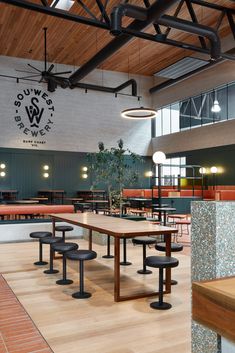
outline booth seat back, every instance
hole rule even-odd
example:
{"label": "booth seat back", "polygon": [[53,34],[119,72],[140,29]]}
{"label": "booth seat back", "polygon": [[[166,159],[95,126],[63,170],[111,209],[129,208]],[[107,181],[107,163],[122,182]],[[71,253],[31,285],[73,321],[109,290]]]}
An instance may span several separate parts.
{"label": "booth seat back", "polygon": [[220,200],[235,200],[235,190],[221,190],[219,191],[220,195]]}
{"label": "booth seat back", "polygon": [[144,190],[142,189],[123,189],[123,192],[122,193],[124,198],[133,197],[143,197],[144,195]]}
{"label": "booth seat back", "polygon": [[22,205],[0,205],[0,215],[5,215],[36,214],[41,214],[62,213],[73,213],[74,211],[74,206],[72,205],[26,205],[28,206]]}
{"label": "booth seat back", "polygon": [[215,199],[215,191],[213,190],[203,190],[203,198],[206,199]]}
{"label": "booth seat back", "polygon": [[[181,190],[180,192],[180,196],[183,197],[193,197],[193,191],[191,190]],[[201,190],[194,190],[194,196],[200,197],[201,195],[202,197],[202,193]]]}

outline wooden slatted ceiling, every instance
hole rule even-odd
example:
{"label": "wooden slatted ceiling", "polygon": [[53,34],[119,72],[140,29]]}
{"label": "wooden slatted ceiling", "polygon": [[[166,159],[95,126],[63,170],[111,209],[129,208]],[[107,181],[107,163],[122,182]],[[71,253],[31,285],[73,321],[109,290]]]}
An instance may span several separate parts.
{"label": "wooden slatted ceiling", "polygon": [[[37,60],[43,60],[43,27],[48,27],[48,58],[50,62],[68,64],[76,66],[82,65],[90,59],[94,54],[114,38],[107,31],[52,17],[0,3],[0,54],[4,55]],[[130,43],[126,45],[101,65],[101,69],[126,72],[145,75],[151,75],[163,68],[170,65],[185,56],[190,55],[190,52],[185,50],[136,38],[134,38]],[[214,27],[220,14],[218,11],[195,5],[194,7],[200,23]],[[170,33],[169,38],[181,41],[185,41],[192,44],[200,45],[199,41],[197,37],[172,29]],[[219,0],[215,1],[209,0],[210,2],[222,5],[228,7],[234,8],[234,2],[227,0]],[[228,22],[223,20],[220,31],[220,36],[224,37],[229,33]],[[179,17],[186,19],[191,19],[187,9],[184,5],[180,12]],[[87,1],[84,3],[94,12],[99,13],[95,2]],[[81,15],[85,15],[84,10],[79,7],[74,5],[71,12]],[[108,13],[113,7],[121,1],[118,0],[111,0],[108,7]],[[143,6],[143,2],[141,0],[129,2],[132,4]],[[149,33],[154,33],[154,29],[151,25],[148,30]],[[175,7],[167,13],[173,15]],[[35,3],[40,3],[40,0],[34,0]],[[124,19],[126,24],[129,19]]]}

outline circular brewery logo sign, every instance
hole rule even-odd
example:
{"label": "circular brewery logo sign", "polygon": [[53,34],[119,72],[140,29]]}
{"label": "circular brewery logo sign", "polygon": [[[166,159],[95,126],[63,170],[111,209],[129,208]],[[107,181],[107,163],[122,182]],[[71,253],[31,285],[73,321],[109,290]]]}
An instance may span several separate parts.
{"label": "circular brewery logo sign", "polygon": [[48,95],[48,94],[40,89],[32,88],[30,89],[25,89],[21,91],[17,95],[15,102],[14,100],[15,112],[14,121],[21,132],[26,136],[32,138],[41,138],[49,132],[50,132],[53,126],[53,122],[54,106],[52,99]]}

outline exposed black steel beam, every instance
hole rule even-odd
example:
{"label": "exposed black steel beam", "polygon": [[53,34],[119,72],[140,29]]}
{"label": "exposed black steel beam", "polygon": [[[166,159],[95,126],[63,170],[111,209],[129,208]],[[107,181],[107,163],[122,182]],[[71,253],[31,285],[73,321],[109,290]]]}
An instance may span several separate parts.
{"label": "exposed black steel beam", "polygon": [[[92,58],[80,68],[72,75],[71,75],[69,79],[72,85],[76,83],[86,76],[104,61],[132,39],[132,35],[126,34],[125,33],[114,39],[103,48]],[[175,4],[178,0],[158,0],[153,3],[147,10],[148,15],[146,21],[134,20],[127,28],[138,32],[142,30],[152,23],[156,21],[166,10]]]}
{"label": "exposed black steel beam", "polygon": [[96,2],[101,13],[101,17],[102,15],[101,19],[103,18],[107,24],[108,25],[110,25],[110,20],[108,15],[106,11],[107,2],[105,5],[104,5],[101,0],[96,0]]}
{"label": "exposed black steel beam", "polygon": [[231,12],[231,13],[235,14],[235,10],[230,8],[219,5],[212,3],[207,2],[203,0],[190,0],[191,2],[192,3],[203,6],[209,8],[217,10],[222,11],[226,10]]}
{"label": "exposed black steel beam", "polygon": [[235,25],[234,21],[233,16],[230,12],[227,12],[227,16],[229,23],[234,39],[235,39]]}
{"label": "exposed black steel beam", "polygon": [[209,39],[211,44],[211,58],[215,60],[217,60],[221,55],[221,50],[220,39],[217,32],[213,29],[207,26],[202,25],[193,23],[186,20],[181,19],[172,17],[173,16],[163,15],[158,21],[159,24],[178,29],[186,32],[205,37]]}
{"label": "exposed black steel beam", "polygon": [[44,6],[48,6],[47,0],[41,0],[41,2]]}
{"label": "exposed black steel beam", "polygon": [[[184,3],[184,0],[181,0],[176,9],[174,13],[174,17],[177,17],[180,12],[182,7]],[[171,30],[171,28],[169,27],[165,30],[164,34],[166,38],[167,38]]]}
{"label": "exposed black steel beam", "polygon": [[85,12],[93,18],[93,19],[98,20],[95,15],[91,12],[89,8],[84,4],[82,0],[77,0],[78,4],[83,8]]}
{"label": "exposed black steel beam", "polygon": [[104,29],[109,30],[109,26],[105,23],[97,20],[91,19],[81,16],[72,14],[66,11],[54,8],[47,6],[47,7],[25,0],[0,0],[0,2],[30,10],[52,16],[79,23]]}
{"label": "exposed black steel beam", "polygon": [[193,76],[210,68],[224,61],[225,60],[221,58],[216,61],[210,62],[206,65],[202,67],[196,69],[192,71],[191,72],[181,76],[179,78],[167,80],[167,81],[153,87],[149,89],[149,91],[151,94],[163,90],[172,86],[188,78]]}
{"label": "exposed black steel beam", "polygon": [[52,6],[54,8],[55,8],[59,1],[60,0],[55,0]]}
{"label": "exposed black steel beam", "polygon": [[[196,15],[194,9],[190,0],[185,0],[186,2],[187,7],[190,14],[191,18],[194,23],[198,24],[197,16]],[[205,37],[199,36],[199,38],[201,45],[203,48],[207,48],[205,39],[203,38]]]}
{"label": "exposed black steel beam", "polygon": [[221,12],[219,17],[218,18],[215,28],[218,32],[220,26],[222,22],[226,12],[224,11],[222,12]]}
{"label": "exposed black steel beam", "polygon": [[[195,51],[203,54],[210,55],[210,50],[206,49],[186,43],[170,39],[166,39],[161,36],[163,35],[152,35],[148,33],[138,32],[133,30],[127,29],[123,29],[123,32],[131,35],[137,37],[159,43],[168,45],[173,46],[191,51]],[[221,53],[221,57],[228,60],[235,60],[235,56],[231,54],[223,53]]]}
{"label": "exposed black steel beam", "polygon": [[[162,34],[162,32],[160,26],[157,24],[153,24],[154,27],[157,34]],[[149,1],[150,0],[143,0],[144,3],[146,8],[149,8],[151,5]]]}

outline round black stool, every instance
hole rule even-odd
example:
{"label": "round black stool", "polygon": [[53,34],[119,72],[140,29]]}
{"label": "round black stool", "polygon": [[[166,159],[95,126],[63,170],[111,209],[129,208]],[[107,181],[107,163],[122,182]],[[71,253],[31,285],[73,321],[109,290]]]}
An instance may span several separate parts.
{"label": "round black stool", "polygon": [[[171,252],[179,252],[183,250],[183,245],[178,243],[171,243]],[[166,243],[164,242],[160,242],[162,243],[157,243],[155,246],[155,248],[156,250],[165,252],[166,250]],[[171,281],[171,285],[175,285],[179,283],[176,280],[172,279]],[[165,285],[165,280],[163,282]]]}
{"label": "round black stool", "polygon": [[43,244],[49,244],[50,246],[50,262],[49,269],[44,271],[44,273],[49,274],[57,273],[60,271],[53,269],[53,260],[54,252],[52,248],[52,244],[59,242],[62,242],[62,238],[60,237],[47,237],[45,238],[41,238],[40,241]]}
{"label": "round black stool", "polygon": [[123,261],[120,262],[120,265],[125,266],[131,265],[132,263],[128,261],[127,262],[126,247],[126,240],[127,240],[126,238],[122,238],[123,242]]}
{"label": "round black stool", "polygon": [[146,247],[147,245],[151,245],[156,243],[156,239],[155,238],[147,237],[135,237],[137,238],[133,238],[132,241],[134,245],[143,245],[143,269],[137,271],[137,273],[144,274],[150,274],[153,272],[151,271],[146,269],[145,261],[146,257]]}
{"label": "round black stool", "polygon": [[80,274],[79,272],[80,278],[80,285],[79,292],[72,293],[72,297],[78,299],[83,299],[91,297],[91,293],[89,293],[84,291],[84,261],[89,260],[95,259],[97,257],[97,253],[95,251],[89,250],[72,250],[74,251],[69,251],[65,253],[66,258],[72,260],[79,261],[79,268]]}
{"label": "round black stool", "polygon": [[62,240],[64,243],[65,239],[65,232],[72,231],[74,228],[71,226],[69,226],[65,225],[67,226],[55,226],[55,231],[60,232],[62,232]]}
{"label": "round black stool", "polygon": [[75,243],[71,243],[67,242],[68,243],[53,243],[52,246],[53,251],[60,252],[63,256],[63,278],[55,282],[59,285],[67,285],[73,283],[73,281],[69,279],[67,279],[66,268],[66,258],[65,253],[68,251],[77,250],[79,246]]}
{"label": "round black stool", "polygon": [[[32,238],[39,239],[46,237],[51,237],[52,235],[52,233],[51,232],[43,231],[36,231],[38,232],[33,232],[28,235]],[[48,264],[48,262],[44,261],[43,260],[43,253],[42,248],[42,244],[39,240],[39,261],[33,263],[36,265],[40,266]]]}
{"label": "round black stool", "polygon": [[159,268],[159,301],[155,302],[152,302],[150,305],[151,308],[161,310],[166,310],[172,308],[171,304],[164,302],[163,301],[163,272],[164,268],[170,268],[177,267],[179,263],[177,259],[172,257],[164,256],[148,256],[145,261],[145,265],[150,267]]}

